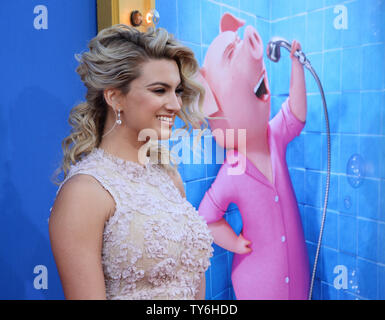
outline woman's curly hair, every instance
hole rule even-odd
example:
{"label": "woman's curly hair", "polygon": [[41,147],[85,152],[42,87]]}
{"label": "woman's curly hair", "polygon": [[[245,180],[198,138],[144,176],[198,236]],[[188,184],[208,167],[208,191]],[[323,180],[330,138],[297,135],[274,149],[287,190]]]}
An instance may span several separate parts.
{"label": "woman's curly hair", "polygon": [[[126,95],[130,89],[130,83],[140,76],[141,64],[152,59],[172,59],[178,64],[183,90],[182,99],[183,105],[177,115],[184,121],[184,128],[189,128],[189,124],[194,128],[200,127],[201,123],[207,124],[202,111],[202,107],[204,96],[204,89],[200,84],[193,80],[194,75],[198,72],[199,66],[191,49],[183,45],[164,29],[158,27],[155,31],[152,27],[146,32],[142,32],[132,27],[122,24],[118,24],[102,30],[88,44],[89,51],[74,55],[79,63],[76,70],[87,89],[86,101],[75,106],[70,112],[69,123],[72,129],[70,135],[62,141],[63,157],[61,166],[56,172],[56,183],[60,182],[57,178],[62,171],[65,179],[71,166],[89,153],[100,144],[104,130],[108,107],[103,94],[104,90],[108,88],[116,88]],[[159,146],[159,154],[164,160],[164,152],[169,155],[163,148]],[[168,168],[171,165],[160,163]]]}

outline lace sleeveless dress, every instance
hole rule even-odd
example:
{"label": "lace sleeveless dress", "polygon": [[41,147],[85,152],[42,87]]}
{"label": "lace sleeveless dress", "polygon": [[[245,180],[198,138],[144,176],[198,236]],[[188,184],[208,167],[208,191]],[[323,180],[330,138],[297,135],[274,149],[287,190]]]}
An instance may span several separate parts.
{"label": "lace sleeveless dress", "polygon": [[107,299],[194,299],[202,275],[210,265],[209,259],[212,255],[212,237],[206,223],[191,204],[183,198],[164,168],[155,164],[141,165],[137,163],[120,159],[100,149],[95,149],[71,168],[68,175],[59,188],[71,177],[77,174],[86,174],[95,178],[111,195],[115,201],[116,210],[113,216],[105,223],[103,237],[102,259]]}

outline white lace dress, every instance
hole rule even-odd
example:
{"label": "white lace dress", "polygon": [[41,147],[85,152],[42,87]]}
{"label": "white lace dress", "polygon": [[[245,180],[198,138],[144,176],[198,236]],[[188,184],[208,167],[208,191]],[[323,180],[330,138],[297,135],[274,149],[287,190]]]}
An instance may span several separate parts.
{"label": "white lace dress", "polygon": [[116,205],[116,212],[105,224],[103,238],[102,260],[104,272],[107,299],[194,299],[202,275],[210,265],[209,259],[212,255],[212,238],[206,223],[196,210],[180,193],[164,168],[155,164],[141,165],[137,163],[120,159],[100,149],[95,150],[72,167],[62,185],[71,177],[77,174],[86,174],[93,177],[112,195]]}

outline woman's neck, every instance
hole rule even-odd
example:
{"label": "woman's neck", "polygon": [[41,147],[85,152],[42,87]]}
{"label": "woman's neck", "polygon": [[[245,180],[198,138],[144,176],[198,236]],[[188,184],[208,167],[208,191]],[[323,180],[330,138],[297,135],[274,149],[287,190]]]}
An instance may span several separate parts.
{"label": "woman's neck", "polygon": [[126,129],[124,133],[120,128],[116,128],[113,132],[102,138],[102,140],[98,147],[105,150],[105,151],[122,159],[126,160],[140,163],[139,154],[141,152],[141,148],[147,141],[138,141],[138,137],[137,133],[132,130],[127,130]]}

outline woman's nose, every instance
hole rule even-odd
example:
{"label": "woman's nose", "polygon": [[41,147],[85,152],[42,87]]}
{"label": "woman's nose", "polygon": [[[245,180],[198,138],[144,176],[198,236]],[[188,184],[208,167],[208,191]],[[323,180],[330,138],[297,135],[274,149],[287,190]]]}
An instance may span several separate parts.
{"label": "woman's nose", "polygon": [[175,111],[179,111],[181,108],[181,99],[176,93],[172,94],[167,104],[166,103],[166,108],[169,110]]}

